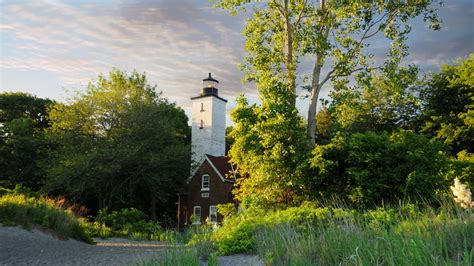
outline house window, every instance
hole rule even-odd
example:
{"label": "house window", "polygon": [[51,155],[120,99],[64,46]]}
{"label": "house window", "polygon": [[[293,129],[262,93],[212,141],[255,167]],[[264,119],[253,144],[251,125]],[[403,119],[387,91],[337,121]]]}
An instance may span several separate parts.
{"label": "house window", "polygon": [[200,120],[200,129],[203,129],[203,120]]}
{"label": "house window", "polygon": [[207,174],[203,175],[202,176],[202,189],[200,190],[205,191],[209,191],[209,187],[210,183],[209,175]]}
{"label": "house window", "polygon": [[209,209],[209,217],[210,223],[217,223],[217,207],[215,206],[210,206]]}
{"label": "house window", "polygon": [[199,111],[204,112],[205,111],[204,108],[204,103],[201,103],[201,110]]}
{"label": "house window", "polygon": [[194,206],[193,211],[192,223],[195,224],[201,224],[201,207],[199,206]]}
{"label": "house window", "polygon": [[209,192],[203,192],[205,193],[201,193],[202,198],[209,198]]}

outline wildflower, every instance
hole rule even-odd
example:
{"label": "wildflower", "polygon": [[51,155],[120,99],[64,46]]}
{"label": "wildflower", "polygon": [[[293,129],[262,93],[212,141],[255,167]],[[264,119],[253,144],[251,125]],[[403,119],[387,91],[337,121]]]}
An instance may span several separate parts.
{"label": "wildflower", "polygon": [[455,178],[454,186],[450,187],[454,195],[454,200],[458,203],[459,203],[462,208],[469,209],[474,207],[474,203],[471,198],[471,193],[470,189],[466,187],[466,185],[461,183],[458,178]]}

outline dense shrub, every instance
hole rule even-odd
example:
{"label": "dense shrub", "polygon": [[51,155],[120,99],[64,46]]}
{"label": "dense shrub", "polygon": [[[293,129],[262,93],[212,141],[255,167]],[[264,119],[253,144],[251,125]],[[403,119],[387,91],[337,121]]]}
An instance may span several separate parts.
{"label": "dense shrub", "polygon": [[407,131],[403,131],[390,134],[369,132],[352,134],[347,136],[340,134],[331,140],[329,144],[316,146],[310,164],[315,171],[315,181],[322,195],[327,197],[337,195],[355,206],[364,207],[403,200],[421,200],[433,203],[435,192],[439,190],[446,189],[451,180],[446,180],[444,173],[448,170],[449,158],[445,151],[445,147],[442,143],[431,140],[424,136]]}
{"label": "dense shrub", "polygon": [[80,221],[74,216],[70,210],[64,210],[54,205],[52,202],[42,198],[28,197],[22,194],[8,193],[0,196],[0,222],[4,225],[20,225],[30,229],[33,226],[39,226],[44,229],[51,229],[58,237],[65,238],[72,238],[89,243],[93,243],[93,241],[80,224]]}
{"label": "dense shrub", "polygon": [[129,209],[125,208],[118,211],[114,211],[108,214],[105,210],[100,210],[92,223],[85,225],[86,227],[92,235],[105,238],[113,236],[134,238],[138,239],[161,240],[170,237],[169,234],[163,234],[165,233],[158,223],[152,221],[148,221],[148,217],[141,211],[133,208]]}

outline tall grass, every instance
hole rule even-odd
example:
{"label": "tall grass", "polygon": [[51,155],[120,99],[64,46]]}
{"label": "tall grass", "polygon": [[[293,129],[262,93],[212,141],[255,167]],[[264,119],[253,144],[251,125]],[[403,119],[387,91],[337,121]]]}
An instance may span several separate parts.
{"label": "tall grass", "polygon": [[199,258],[195,249],[191,248],[179,248],[177,249],[168,249],[156,256],[149,259],[139,261],[137,265],[144,266],[149,266],[153,265],[160,266],[199,266],[201,262]]}
{"label": "tall grass", "polygon": [[297,225],[287,223],[268,226],[257,232],[257,251],[267,265],[467,265],[474,265],[474,214],[454,208],[444,208],[438,214],[433,210],[427,210],[412,216],[400,212],[387,223],[377,219],[371,219],[369,214],[361,217],[347,217],[343,219],[334,219],[325,225],[317,226],[313,224]]}
{"label": "tall grass", "polygon": [[83,241],[87,243],[93,243],[93,241],[81,225],[79,220],[74,216],[70,210],[64,210],[55,206],[53,202],[47,200],[42,198],[28,197],[22,194],[8,193],[0,196],[0,222],[4,225],[20,225],[26,228],[30,228],[36,226],[53,231],[59,238],[71,238]]}

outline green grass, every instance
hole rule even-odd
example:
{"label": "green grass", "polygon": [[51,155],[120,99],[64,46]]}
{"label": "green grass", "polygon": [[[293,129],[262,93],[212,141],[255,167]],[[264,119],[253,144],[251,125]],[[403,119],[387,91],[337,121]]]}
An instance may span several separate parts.
{"label": "green grass", "polygon": [[179,248],[175,249],[168,249],[154,257],[150,259],[138,261],[138,265],[143,266],[149,266],[153,265],[160,266],[199,266],[201,261],[200,260],[195,249],[191,248]]}
{"label": "green grass", "polygon": [[19,225],[25,228],[29,229],[33,227],[38,227],[44,230],[52,231],[57,236],[60,238],[71,238],[89,243],[93,243],[93,241],[81,225],[79,220],[69,211],[57,207],[51,202],[42,198],[28,197],[22,194],[10,193],[0,195],[0,221],[4,226],[15,225]]}
{"label": "green grass", "polygon": [[217,229],[209,227],[195,228],[189,229],[190,239],[187,244],[188,249],[167,251],[167,255],[158,260],[148,261],[144,265],[196,265],[196,261],[208,259],[210,263],[216,262],[216,252],[222,256],[237,253],[249,253],[258,254],[267,265],[462,265],[469,266],[474,265],[474,213],[460,208],[449,202],[444,202],[440,208],[418,207],[412,203],[395,207],[379,208],[373,210],[359,211],[337,207],[322,207],[312,203],[277,211],[253,210],[247,211],[224,222],[224,225]]}
{"label": "green grass", "polygon": [[267,265],[467,265],[474,265],[474,214],[467,212],[446,211],[436,214],[431,210],[426,210],[415,217],[397,216],[392,224],[377,223],[373,220],[356,218],[350,218],[332,221],[324,226],[298,226],[288,223],[264,227],[256,233],[257,249],[258,253]]}

